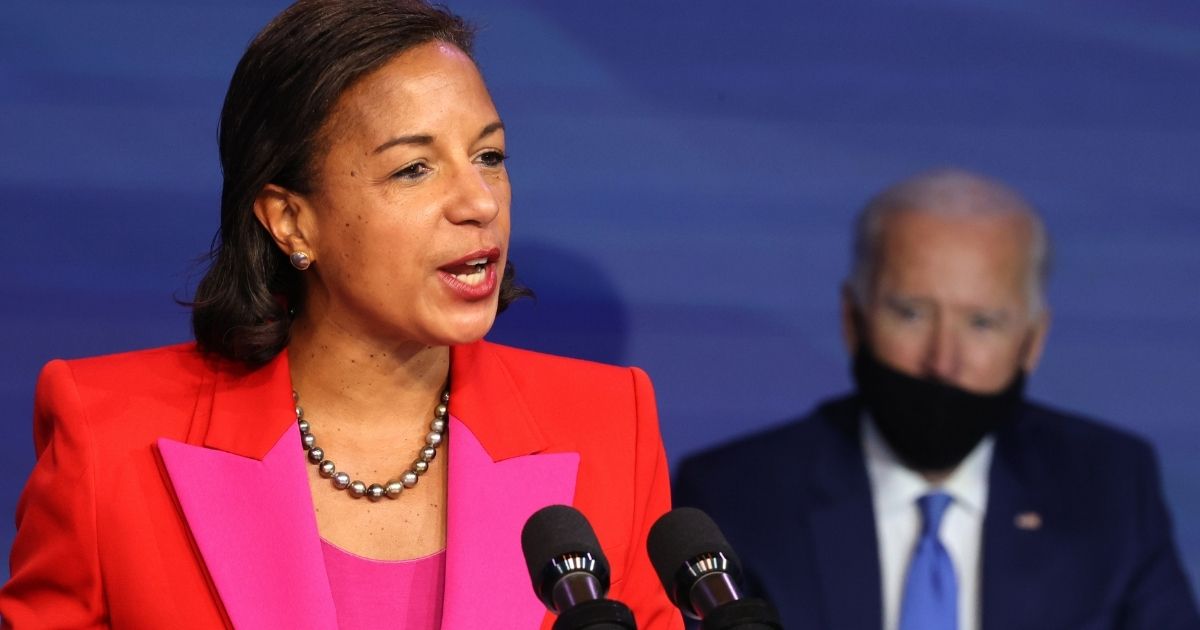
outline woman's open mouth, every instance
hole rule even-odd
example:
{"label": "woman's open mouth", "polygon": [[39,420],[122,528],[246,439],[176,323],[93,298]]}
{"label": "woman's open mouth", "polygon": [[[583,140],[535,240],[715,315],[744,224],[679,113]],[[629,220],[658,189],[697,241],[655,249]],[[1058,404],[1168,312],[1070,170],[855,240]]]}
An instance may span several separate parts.
{"label": "woman's open mouth", "polygon": [[487,258],[479,258],[443,270],[453,275],[459,281],[471,286],[477,286],[485,280],[487,269],[489,262]]}
{"label": "woman's open mouth", "polygon": [[440,276],[448,287],[461,298],[472,301],[489,297],[494,291],[498,283],[496,270],[501,251],[497,248],[474,252],[458,260],[439,268]]}

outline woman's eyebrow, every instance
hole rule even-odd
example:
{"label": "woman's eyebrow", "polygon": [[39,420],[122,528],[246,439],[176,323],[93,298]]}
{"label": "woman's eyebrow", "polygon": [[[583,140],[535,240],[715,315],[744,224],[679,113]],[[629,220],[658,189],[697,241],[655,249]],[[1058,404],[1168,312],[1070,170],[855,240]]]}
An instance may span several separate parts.
{"label": "woman's eyebrow", "polygon": [[493,133],[505,129],[504,124],[498,120],[485,126],[476,140],[482,139]]}
{"label": "woman's eyebrow", "polygon": [[427,145],[432,144],[434,137],[428,134],[413,134],[393,138],[385,142],[374,149],[373,153],[378,154],[386,150],[395,146],[404,144],[413,145]]}
{"label": "woman's eyebrow", "polygon": [[[373,154],[378,154],[388,149],[398,145],[427,145],[432,144],[434,140],[434,136],[430,134],[411,134],[393,138],[381,144],[373,150]],[[482,139],[495,132],[504,129],[504,124],[500,121],[496,121],[484,127],[477,139]]]}

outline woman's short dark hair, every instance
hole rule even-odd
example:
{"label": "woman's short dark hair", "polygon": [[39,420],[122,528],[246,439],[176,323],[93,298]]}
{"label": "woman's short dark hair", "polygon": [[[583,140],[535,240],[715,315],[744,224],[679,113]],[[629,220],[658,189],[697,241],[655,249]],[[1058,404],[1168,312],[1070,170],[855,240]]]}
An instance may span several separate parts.
{"label": "woman's short dark hair", "polygon": [[[385,64],[389,59],[418,45],[435,40],[450,43],[470,55],[474,30],[457,16],[419,0],[300,0],[281,13],[256,36],[237,65],[222,108],[219,132],[219,150],[224,180],[221,203],[221,225],[210,252],[210,263],[191,304],[194,335],[201,349],[254,366],[267,362],[287,346],[291,321],[289,310],[301,307],[303,285],[298,271],[294,269],[252,212],[255,199],[265,185],[272,184],[303,194],[312,191],[315,165],[327,149],[321,132],[338,98],[358,79]],[[498,310],[503,311],[512,300],[529,292],[515,283],[515,270],[508,264],[501,283]]]}

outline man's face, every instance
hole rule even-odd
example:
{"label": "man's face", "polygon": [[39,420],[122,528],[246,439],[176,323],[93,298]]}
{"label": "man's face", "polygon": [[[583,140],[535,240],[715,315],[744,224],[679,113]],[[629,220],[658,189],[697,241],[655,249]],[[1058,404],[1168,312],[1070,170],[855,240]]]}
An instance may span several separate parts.
{"label": "man's face", "polygon": [[1045,314],[1033,314],[1029,300],[1031,226],[1027,218],[1017,215],[957,217],[910,211],[894,213],[885,220],[877,270],[861,310],[863,329],[855,327],[853,306],[848,295],[843,309],[847,334],[853,352],[865,334],[879,360],[908,375],[942,381],[976,393],[994,393],[1008,384],[1020,368],[1031,372],[1039,357],[1047,323]]}

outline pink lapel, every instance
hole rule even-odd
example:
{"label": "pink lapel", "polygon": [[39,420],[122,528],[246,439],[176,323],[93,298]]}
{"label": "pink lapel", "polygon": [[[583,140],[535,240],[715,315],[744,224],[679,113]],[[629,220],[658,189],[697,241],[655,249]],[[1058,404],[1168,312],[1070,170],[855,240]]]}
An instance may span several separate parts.
{"label": "pink lapel", "polygon": [[336,615],[321,550],[303,458],[299,456],[300,436],[297,427],[286,431],[262,460],[160,438],[159,449],[190,530],[231,623],[238,629],[296,627],[336,627]]}
{"label": "pink lapel", "polygon": [[204,400],[197,408],[197,425],[202,426],[204,447],[160,438],[159,451],[179,505],[214,586],[231,623],[239,629],[298,627],[336,628],[336,615],[325,569],[298,431],[294,421],[286,355],[281,356],[254,372],[219,371],[212,398],[211,415]]}
{"label": "pink lapel", "polygon": [[446,578],[442,626],[443,630],[472,630],[480,628],[537,629],[547,611],[533,593],[520,545],[520,533],[528,516],[549,504],[572,504],[580,455],[572,452],[540,453],[549,447],[503,361],[485,342],[453,348],[449,467]]}
{"label": "pink lapel", "polygon": [[520,533],[527,518],[540,508],[554,504],[570,504],[573,500],[579,456],[576,452],[519,456],[496,463],[466,426],[452,415],[450,425],[450,472],[448,492],[446,574],[442,630],[471,630],[481,628],[535,629],[546,614],[545,606],[534,595],[520,545]]}

